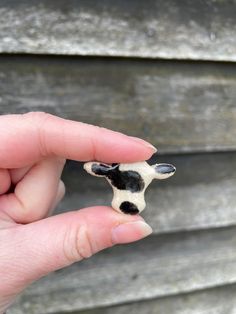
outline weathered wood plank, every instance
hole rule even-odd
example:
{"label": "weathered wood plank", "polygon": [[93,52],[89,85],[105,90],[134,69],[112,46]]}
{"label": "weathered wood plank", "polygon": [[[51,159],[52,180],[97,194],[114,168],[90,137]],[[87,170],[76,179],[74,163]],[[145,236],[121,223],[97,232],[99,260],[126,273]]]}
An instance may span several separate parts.
{"label": "weathered wood plank", "polygon": [[[152,226],[155,233],[172,232],[172,231],[219,227],[236,224],[236,195],[235,191],[236,183],[236,172],[231,170],[236,168],[236,153],[216,153],[212,154],[184,155],[154,157],[152,162],[169,162],[174,164],[177,168],[176,174],[171,178],[167,180],[153,181],[146,193],[146,198],[147,206],[142,215]],[[97,205],[109,205],[112,197],[111,189],[107,183],[103,178],[96,178],[89,175],[82,169],[82,165],[74,162],[69,162],[63,174],[63,179],[67,188],[67,193],[65,198],[61,203],[57,212]]]}
{"label": "weathered wood plank", "polygon": [[[236,301],[235,297],[236,293],[236,285],[230,285],[217,288],[218,289],[209,289],[202,291],[174,296],[156,299],[150,301],[138,302],[119,306],[115,306],[104,308],[74,312],[70,314],[142,314],[190,314],[234,314],[236,310]],[[62,313],[57,311],[57,313],[65,314],[69,312]]]}
{"label": "weathered wood plank", "polygon": [[208,151],[236,149],[236,91],[236,65],[204,63],[196,63],[141,61],[87,59],[47,58],[34,58],[20,57],[12,58],[7,56],[0,59],[0,113],[25,112],[31,110],[42,110],[56,114],[60,116],[95,124],[125,132],[131,135],[144,137],[158,147],[161,153],[167,152]]}
{"label": "weathered wood plank", "polygon": [[106,56],[123,56],[161,58],[169,59],[220,60],[236,61],[236,26],[235,22],[236,8],[235,0],[180,1],[176,0],[155,0],[139,1],[133,0],[129,1],[123,0],[114,1],[106,0],[99,1],[87,0],[60,0],[46,1],[26,0],[22,1],[12,0],[2,0],[0,4],[0,52],[15,52],[81,55]]}
{"label": "weathered wood plank", "polygon": [[27,313],[31,314],[42,313],[46,314],[67,311],[72,311],[142,300],[198,290],[236,282],[236,228],[230,228],[199,232],[163,235],[150,237],[132,245],[118,246],[100,253],[92,258],[55,273],[35,284],[22,295],[12,310],[12,314]]}

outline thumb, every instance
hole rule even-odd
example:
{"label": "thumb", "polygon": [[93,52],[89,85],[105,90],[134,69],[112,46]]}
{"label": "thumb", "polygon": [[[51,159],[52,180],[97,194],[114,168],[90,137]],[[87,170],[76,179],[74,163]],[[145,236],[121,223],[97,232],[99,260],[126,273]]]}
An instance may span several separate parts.
{"label": "thumb", "polygon": [[152,229],[143,220],[140,216],[133,216],[121,214],[108,207],[93,207],[55,216],[26,225],[21,225],[7,231],[12,233],[8,237],[10,237],[12,245],[5,250],[9,265],[8,274],[14,274],[11,279],[8,277],[5,284],[12,288],[14,286],[21,290],[30,283],[53,271],[69,265],[84,258],[88,258],[93,254],[108,247],[118,244],[132,242],[140,239],[151,233]]}

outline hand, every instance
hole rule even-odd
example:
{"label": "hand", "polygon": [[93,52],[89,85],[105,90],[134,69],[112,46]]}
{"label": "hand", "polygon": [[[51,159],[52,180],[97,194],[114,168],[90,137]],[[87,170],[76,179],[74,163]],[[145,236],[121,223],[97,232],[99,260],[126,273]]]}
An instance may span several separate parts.
{"label": "hand", "polygon": [[128,243],[142,238],[151,233],[151,229],[140,216],[132,216],[120,214],[109,207],[93,207],[49,217],[53,209],[64,196],[65,188],[60,178],[66,158],[81,161],[96,160],[109,163],[116,162],[133,162],[148,159],[156,150],[145,141],[105,129],[82,123],[62,119],[45,113],[37,112],[20,115],[6,115],[0,117],[0,261],[0,313],[4,312],[14,299],[27,285],[53,271],[69,265],[84,258],[88,258],[94,253],[118,243]]}

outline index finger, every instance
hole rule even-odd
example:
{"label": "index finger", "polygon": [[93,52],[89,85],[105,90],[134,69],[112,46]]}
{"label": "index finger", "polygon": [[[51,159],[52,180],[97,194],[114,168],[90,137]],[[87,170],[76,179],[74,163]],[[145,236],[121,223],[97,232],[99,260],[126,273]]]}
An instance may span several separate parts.
{"label": "index finger", "polygon": [[121,133],[79,122],[64,119],[42,112],[30,112],[30,113],[19,115],[5,115],[0,117],[0,168],[14,168],[26,166],[48,156],[59,156],[68,159],[76,160],[80,161],[97,160],[109,163],[116,162],[134,162],[149,159],[156,150],[152,145],[143,140],[127,136]]}

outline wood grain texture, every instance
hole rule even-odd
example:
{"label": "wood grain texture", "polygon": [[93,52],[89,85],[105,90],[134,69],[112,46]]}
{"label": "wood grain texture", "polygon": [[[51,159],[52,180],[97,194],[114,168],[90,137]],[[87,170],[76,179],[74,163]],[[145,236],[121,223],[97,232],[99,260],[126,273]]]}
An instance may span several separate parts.
{"label": "wood grain texture", "polygon": [[6,56],[0,59],[0,113],[25,112],[31,110],[41,110],[53,113],[60,116],[94,124],[121,131],[134,136],[139,136],[148,140],[158,147],[161,153],[165,153],[228,150],[236,150],[236,65],[207,63],[162,62],[137,60],[132,62],[128,60],[107,59],[47,58],[10,57]]}
{"label": "wood grain texture", "polygon": [[175,0],[151,0],[141,1],[133,0],[129,1],[123,0],[114,1],[104,0],[100,1],[88,0],[60,0],[46,1],[26,0],[22,1],[12,0],[2,0],[0,4],[0,52],[22,53],[82,55],[103,56],[126,56],[171,59],[218,60],[236,61],[236,26],[235,22],[236,6],[235,0],[217,0],[197,1],[185,0],[181,1]]}
{"label": "wood grain texture", "polygon": [[[177,168],[175,175],[167,180],[154,180],[148,188],[146,194],[146,200],[147,206],[142,215],[151,225],[155,233],[171,232],[179,230],[184,230],[201,229],[219,227],[236,224],[236,195],[235,191],[236,183],[236,172],[231,170],[236,168],[236,153],[218,153],[216,154],[208,154],[165,156],[156,156],[149,162],[164,162],[173,163]],[[82,165],[75,162],[70,162],[67,165],[63,174],[63,179],[66,185],[67,193],[65,198],[58,207],[57,212],[63,212],[69,210],[98,205],[110,205],[112,197],[111,189],[105,179],[91,176],[82,169]]]}
{"label": "wood grain texture", "polygon": [[118,246],[100,253],[89,259],[48,276],[32,286],[20,297],[10,313],[14,314],[21,314],[25,313],[32,314],[41,313],[45,314],[79,310],[128,302],[132,302],[181,293],[199,290],[236,282],[236,229],[231,227],[226,229],[165,235],[159,236],[153,236],[131,245]]}
{"label": "wood grain texture", "polygon": [[[236,285],[228,285],[230,286],[225,286],[214,289],[209,289],[202,291],[174,296],[156,299],[148,301],[134,303],[91,310],[88,310],[70,313],[73,314],[144,314],[204,314],[234,314],[236,310],[236,302],[235,298],[236,290]],[[57,312],[57,314],[67,314],[65,313]]]}

